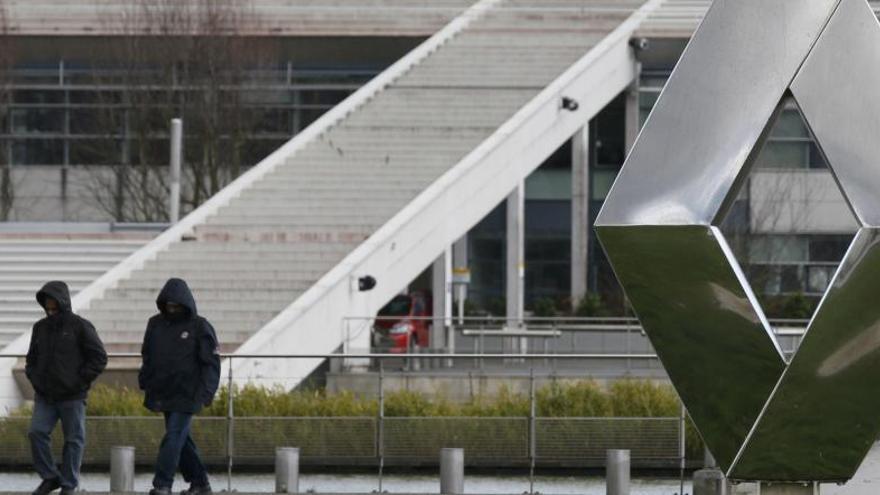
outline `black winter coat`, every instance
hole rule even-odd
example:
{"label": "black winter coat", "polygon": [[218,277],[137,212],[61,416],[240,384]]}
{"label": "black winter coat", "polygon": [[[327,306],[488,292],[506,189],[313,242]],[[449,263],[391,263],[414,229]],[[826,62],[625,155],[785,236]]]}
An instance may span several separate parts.
{"label": "black winter coat", "polygon": [[[220,363],[217,339],[214,329],[206,319],[198,315],[195,300],[185,281],[175,278],[168,280],[157,298],[156,304],[160,312],[149,319],[141,351],[142,363],[139,374],[139,387],[146,392],[144,406],[153,411],[196,413],[203,407],[211,403],[219,385]],[[170,314],[165,310],[168,302],[179,304],[186,309],[182,314]]]}
{"label": "black winter coat", "polygon": [[52,281],[45,284],[41,290],[37,292],[36,299],[43,308],[48,297],[58,302],[59,311],[36,322],[33,327],[29,349],[27,354],[25,372],[36,393],[45,399],[52,401],[62,401],[84,399],[92,383],[106,367],[107,357],[104,347],[93,325],[87,320],[72,313],[68,286],[62,281]]}

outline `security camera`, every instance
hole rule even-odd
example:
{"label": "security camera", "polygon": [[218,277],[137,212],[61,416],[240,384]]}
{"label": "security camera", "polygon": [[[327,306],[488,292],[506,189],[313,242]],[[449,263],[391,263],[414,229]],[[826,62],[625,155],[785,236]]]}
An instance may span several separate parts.
{"label": "security camera", "polygon": [[649,42],[647,38],[639,37],[637,38],[633,38],[629,40],[629,45],[637,51],[646,51],[649,47]]}
{"label": "security camera", "polygon": [[562,97],[561,108],[572,112],[576,111],[579,107],[579,103],[574,99],[570,97]]}
{"label": "security camera", "polygon": [[377,281],[373,276],[367,275],[358,278],[358,291],[364,292],[372,290],[376,285]]}

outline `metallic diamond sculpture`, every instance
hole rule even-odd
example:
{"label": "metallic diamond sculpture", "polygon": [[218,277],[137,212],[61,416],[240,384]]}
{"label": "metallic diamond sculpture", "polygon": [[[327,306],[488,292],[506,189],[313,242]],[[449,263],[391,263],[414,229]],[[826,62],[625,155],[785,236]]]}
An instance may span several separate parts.
{"label": "metallic diamond sculpture", "polygon": [[[620,280],[671,379],[710,450],[730,479],[776,481],[844,481],[850,479],[880,432],[880,98],[880,26],[866,0],[715,0],[677,65],[617,179],[596,222],[597,233]],[[789,94],[799,105],[861,227],[822,300],[795,357],[787,363],[737,261],[717,228]]]}

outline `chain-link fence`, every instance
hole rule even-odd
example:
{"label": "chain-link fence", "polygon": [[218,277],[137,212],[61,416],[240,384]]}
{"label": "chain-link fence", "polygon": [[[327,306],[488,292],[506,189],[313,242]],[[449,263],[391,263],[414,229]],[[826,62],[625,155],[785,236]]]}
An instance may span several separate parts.
{"label": "chain-link fence", "polygon": [[[464,448],[468,465],[494,467],[528,467],[530,460],[529,417],[395,417],[382,419],[384,434],[378,435],[379,418],[370,417],[338,418],[334,417],[245,417],[233,419],[233,463],[239,466],[272,466],[276,447],[291,446],[300,447],[302,465],[327,466],[376,465],[381,451],[386,466],[432,466],[437,464],[440,449],[448,447]],[[607,449],[631,449],[633,467],[656,467],[677,468],[679,457],[679,418],[535,418],[536,463],[540,466],[602,467]],[[108,465],[111,447],[122,445],[135,446],[137,464],[152,465],[164,431],[163,419],[159,417],[88,417],[87,422],[87,447],[84,459],[86,465],[104,467]],[[227,464],[227,418],[196,417],[192,429],[193,437],[207,463],[218,466]],[[29,418],[0,418],[0,465],[26,467],[31,461],[27,433]],[[53,436],[53,446],[60,457],[63,440],[59,432]]]}

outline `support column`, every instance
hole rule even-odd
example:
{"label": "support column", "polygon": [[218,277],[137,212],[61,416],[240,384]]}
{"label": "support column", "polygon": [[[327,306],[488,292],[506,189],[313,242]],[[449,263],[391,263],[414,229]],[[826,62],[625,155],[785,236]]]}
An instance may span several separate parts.
{"label": "support column", "polygon": [[574,308],[587,293],[588,271],[588,249],[591,230],[590,219],[589,144],[589,123],[572,135],[572,198],[571,205],[572,209],[571,240],[571,299]]}
{"label": "support column", "polygon": [[452,310],[451,283],[452,275],[452,251],[448,247],[433,264],[432,271],[433,323],[430,335],[430,345],[433,350],[438,351],[448,347],[448,336],[446,331],[447,327],[451,322]]}
{"label": "support column", "polygon": [[637,137],[640,130],[639,86],[640,82],[641,64],[637,62],[635,70],[635,77],[633,81],[626,91],[625,102],[625,146],[626,154],[628,155]]}
{"label": "support column", "polygon": [[457,301],[456,315],[458,318],[458,325],[463,325],[464,307],[467,297],[468,287],[471,277],[468,258],[468,236],[466,234],[453,244],[452,255],[453,264],[452,273],[454,288],[456,292],[455,297]]}
{"label": "support column", "polygon": [[524,305],[524,284],[525,258],[524,239],[525,235],[524,222],[524,182],[522,180],[508,197],[506,204],[507,217],[506,224],[507,228],[506,283],[506,310],[507,326],[512,327],[521,325],[523,317]]}

